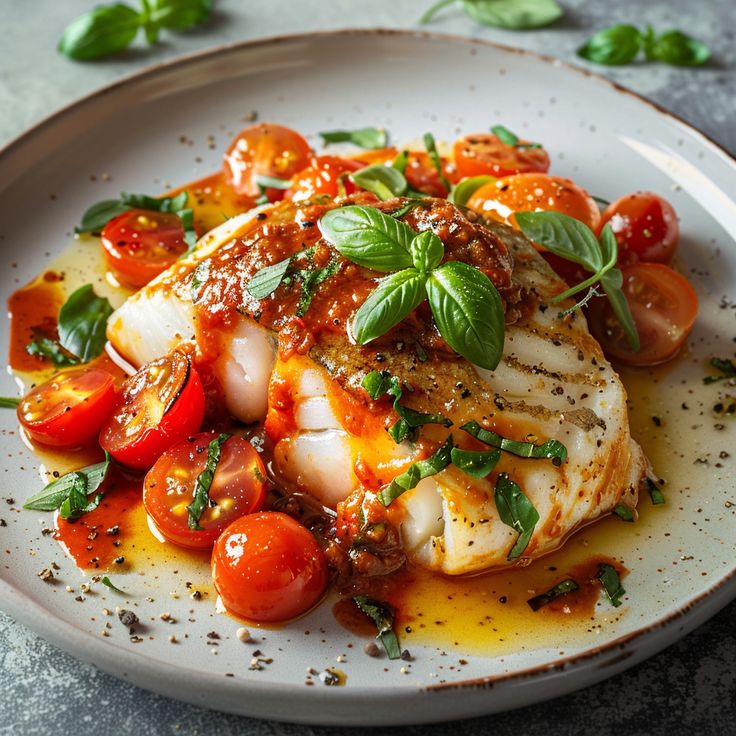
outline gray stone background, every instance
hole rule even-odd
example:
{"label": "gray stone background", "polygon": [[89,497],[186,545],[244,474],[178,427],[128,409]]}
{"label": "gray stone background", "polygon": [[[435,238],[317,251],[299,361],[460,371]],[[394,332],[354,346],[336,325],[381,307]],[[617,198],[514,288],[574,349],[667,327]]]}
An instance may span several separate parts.
{"label": "gray stone background", "polygon": [[[175,36],[164,34],[158,46],[148,49],[141,40],[130,51],[112,60],[83,64],[68,61],[55,53],[56,42],[67,22],[94,4],[93,0],[0,0],[0,146],[63,105],[125,74],[161,60],[220,43],[286,33],[355,27],[417,28],[417,19],[432,0],[215,0],[216,13],[202,29]],[[385,730],[389,733],[518,736],[558,734],[695,736],[736,734],[736,603],[731,604],[704,626],[649,661],[617,677],[567,697],[510,713],[446,725]],[[79,662],[50,645],[4,614],[0,614],[0,734],[166,734],[191,736],[208,733],[291,736],[295,734],[334,735],[348,729],[292,726],[219,714],[148,693]],[[736,151],[736,0],[561,0],[567,16],[550,28],[527,32],[511,32],[477,26],[453,5],[429,27],[433,30],[483,38],[542,52],[584,66],[573,52],[595,30],[617,22],[650,23],[657,29],[680,27],[711,46],[714,58],[707,68],[694,70],[642,63],[620,68],[595,67],[596,71],[646,96],[688,120],[732,153]]]}

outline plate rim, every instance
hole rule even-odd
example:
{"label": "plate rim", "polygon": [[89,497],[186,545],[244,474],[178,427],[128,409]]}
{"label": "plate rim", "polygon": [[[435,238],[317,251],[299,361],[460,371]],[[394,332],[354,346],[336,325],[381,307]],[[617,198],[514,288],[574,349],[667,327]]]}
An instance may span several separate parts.
{"label": "plate rim", "polygon": [[[590,70],[553,56],[480,38],[412,29],[393,29],[381,27],[353,28],[273,35],[218,44],[150,64],[76,98],[34,123],[0,147],[0,166],[35,138],[67,117],[84,111],[84,107],[118,91],[170,71],[176,71],[228,54],[263,47],[348,36],[385,36],[492,48],[505,54],[523,56],[570,71],[608,87],[612,92],[629,96],[658,114],[670,119],[718,156],[736,173],[736,156],[707,134],[672,111],[619,83]],[[588,648],[575,655],[507,673],[419,687],[413,692],[417,695],[471,689],[483,690],[535,678],[540,680],[560,669],[594,667],[599,671],[611,669],[589,679],[586,685],[591,685],[656,654],[677,641],[715,614],[736,597],[736,565],[706,590],[663,617],[606,643]],[[225,678],[221,675],[178,665],[133,651],[80,629],[63,619],[57,619],[49,609],[6,580],[0,579],[0,608],[56,646],[71,654],[121,679],[138,684],[141,679],[125,669],[126,664],[146,663],[144,668],[164,668],[172,683],[193,671],[209,685],[235,693],[244,689],[254,694],[272,689],[273,683]],[[348,696],[343,688],[321,690],[318,698],[309,690],[309,697],[327,705],[367,697],[355,691]],[[638,652],[630,648],[638,639],[651,644],[662,630],[669,628],[682,618],[682,625],[665,647],[656,644],[651,652],[645,645]],[[374,686],[367,696],[401,700],[410,693],[407,689],[390,686]],[[295,697],[293,703],[298,704],[307,689],[295,684],[279,683],[281,691]],[[98,661],[114,654],[122,666],[115,669]],[[148,684],[139,686],[177,698],[169,689],[152,687]],[[549,695],[540,693],[527,699],[525,705],[547,699]],[[426,722],[431,713],[424,718],[404,720],[405,724]],[[281,719],[304,722],[298,715]],[[348,723],[344,718],[324,723]],[[481,707],[476,714],[490,711]],[[80,649],[90,656],[79,656]],[[77,639],[77,649],[70,646]]]}

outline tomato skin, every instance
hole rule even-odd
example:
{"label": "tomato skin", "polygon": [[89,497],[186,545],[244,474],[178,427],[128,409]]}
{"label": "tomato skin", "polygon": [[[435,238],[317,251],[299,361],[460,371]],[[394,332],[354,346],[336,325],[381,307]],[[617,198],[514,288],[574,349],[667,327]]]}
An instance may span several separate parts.
{"label": "tomato skin", "polygon": [[606,223],[610,223],[619,244],[619,264],[626,265],[638,261],[671,264],[677,249],[679,237],[679,226],[675,210],[666,200],[651,192],[640,191],[623,196],[608,206],[602,216],[601,229]]}
{"label": "tomato skin", "polygon": [[490,175],[498,178],[513,174],[528,172],[537,172],[546,173],[550,166],[549,156],[544,148],[528,148],[512,146],[504,143],[493,133],[481,133],[466,136],[456,141],[454,147],[454,161],[460,178],[482,175]]}
{"label": "tomato skin", "polygon": [[468,201],[467,206],[485,217],[507,223],[518,229],[514,213],[522,211],[534,211],[539,210],[560,212],[583,222],[596,232],[599,226],[601,218],[599,208],[586,191],[569,179],[541,173],[523,173],[501,178],[478,189]]}
{"label": "tomato skin", "polygon": [[123,284],[137,288],[144,286],[174,263],[188,249],[184,240],[184,231],[180,219],[172,213],[161,213],[139,209],[133,209],[119,215],[108,222],[101,232],[101,240],[106,261],[108,266]]}
{"label": "tomato skin", "polygon": [[[257,176],[268,176],[283,179],[289,179],[309,164],[310,146],[301,135],[292,129],[279,125],[267,123],[262,123],[245,128],[237,135],[224,155],[224,170],[226,181],[237,194],[255,197],[259,195],[260,191],[257,180]],[[271,196],[280,196],[283,192],[271,192]]]}
{"label": "tomato skin", "polygon": [[636,263],[622,268],[624,292],[640,337],[641,347],[638,352],[632,351],[607,299],[600,298],[592,301],[588,309],[588,321],[591,331],[608,355],[628,365],[643,366],[655,365],[668,361],[679,352],[691,330],[697,315],[698,307],[698,298],[691,284],[685,277],[663,264],[653,263]]}
{"label": "tomato skin", "polygon": [[35,387],[22,399],[17,408],[17,416],[26,433],[36,442],[50,446],[71,448],[87,444],[96,438],[102,425],[112,408],[115,401],[114,377],[105,370],[81,368],[66,371]]}
{"label": "tomato skin", "polygon": [[[198,432],[204,417],[205,407],[205,396],[201,381],[188,356],[175,350],[171,355],[151,362],[141,367],[137,373],[126,380],[110,415],[100,431],[100,445],[119,463],[131,469],[148,470],[161,454],[173,444]],[[152,409],[156,415],[151,416]]]}
{"label": "tomato skin", "polygon": [[279,512],[262,512],[242,517],[230,525],[218,539],[213,550],[212,565],[214,584],[226,609],[235,615],[258,622],[276,622],[285,621],[305,613],[317,603],[325,592],[328,581],[327,565],[323,554],[314,538],[306,528],[290,516]]}
{"label": "tomato skin", "polygon": [[144,479],[143,502],[149,518],[157,529],[168,541],[187,548],[200,549],[211,548],[224,529],[233,521],[241,516],[261,510],[266,500],[266,470],[258,454],[251,444],[242,437],[232,436],[223,443],[220,456],[208,495],[217,505],[204,511],[199,521],[200,530],[189,529],[186,506],[193,501],[195,480],[206,467],[208,444],[218,436],[213,431],[196,435],[168,448],[158,459]]}
{"label": "tomato skin", "polygon": [[345,193],[350,194],[356,191],[356,187],[346,174],[365,168],[363,164],[359,162],[334,156],[317,156],[312,158],[308,167],[294,175],[290,189],[286,191],[285,198],[297,201],[310,199],[321,194],[326,194],[333,198],[337,197],[339,193],[338,181],[341,175]]}

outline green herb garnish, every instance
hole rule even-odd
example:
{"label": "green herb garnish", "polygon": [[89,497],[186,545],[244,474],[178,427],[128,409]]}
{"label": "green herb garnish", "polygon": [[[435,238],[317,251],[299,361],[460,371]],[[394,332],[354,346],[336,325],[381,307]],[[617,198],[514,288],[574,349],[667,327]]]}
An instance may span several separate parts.
{"label": "green herb garnish", "polygon": [[101,577],[100,581],[101,583],[115,592],[125,595],[125,591],[124,591],[113,584],[110,579],[107,575]]}
{"label": "green herb garnish", "polygon": [[345,257],[361,266],[380,272],[397,271],[382,280],[353,317],[351,328],[355,340],[362,345],[386,333],[404,319],[427,298],[436,325],[441,335],[450,347],[469,361],[489,370],[495,369],[501,357],[504,334],[504,317],[501,299],[490,279],[480,271],[460,261],[450,261],[440,265],[444,252],[442,241],[432,232],[417,233],[404,223],[372,207],[349,206],[329,210],[319,222],[323,236]]}
{"label": "green herb garnish", "polygon": [[18,405],[22,399],[10,397],[0,397],[0,408],[6,408],[13,409],[17,408]]}
{"label": "green herb garnish", "polygon": [[363,595],[353,597],[354,601],[360,610],[372,620],[376,626],[378,633],[376,638],[380,641],[390,659],[399,659],[401,655],[399,642],[393,627],[395,612],[392,606],[387,603],[381,602]]}
{"label": "green herb garnish", "polygon": [[577,52],[579,56],[589,61],[605,65],[625,65],[633,62],[643,50],[647,60],[661,62],[677,66],[699,66],[705,64],[710,57],[710,51],[706,45],[677,30],[670,30],[657,35],[649,25],[644,32],[629,24],[620,24],[602,30],[593,35]]}
{"label": "green herb garnish", "polygon": [[436,143],[432,134],[428,132],[424,134],[423,141],[428,155],[437,173],[442,184],[448,192],[451,190],[451,186],[444,174],[441,159],[436,147]]}
{"label": "green herb garnish", "polygon": [[625,522],[633,522],[635,519],[633,511],[630,507],[623,503],[619,503],[614,509],[614,513]]}
{"label": "green herb garnish", "polygon": [[542,148],[541,143],[529,142],[522,143],[516,134],[511,131],[503,125],[496,125],[491,128],[491,132],[504,144],[519,149],[535,149]]}
{"label": "green herb garnish", "polygon": [[422,413],[409,408],[400,403],[403,393],[399,379],[385,371],[373,371],[365,376],[362,382],[362,386],[373,400],[377,400],[386,394],[393,398],[393,408],[400,417],[398,421],[387,430],[389,434],[397,444],[407,439],[412,441],[416,440],[419,428],[427,424],[436,424],[447,427],[452,426],[452,421],[438,413]]}
{"label": "green herb garnish", "polygon": [[102,353],[105,345],[107,321],[113,310],[108,300],[95,294],[92,285],[87,284],[80,287],[70,295],[60,310],[58,320],[59,344],[66,350],[76,356],[83,362],[88,362]]}
{"label": "green herb garnish", "polygon": [[527,603],[534,612],[545,606],[557,598],[578,590],[579,586],[573,579],[567,578],[556,585],[546,592],[528,599]]}
{"label": "green herb garnish", "polygon": [[385,200],[404,195],[407,191],[408,185],[403,173],[393,166],[374,164],[350,174],[350,179],[359,187],[377,195],[381,200]]}
{"label": "green herb garnish", "polygon": [[713,357],[709,362],[712,367],[721,372],[721,375],[713,375],[704,377],[703,381],[706,385],[730,378],[736,378],[736,362],[732,359]]}
{"label": "green herb garnish", "polygon": [[193,303],[196,303],[202,295],[201,290],[209,277],[210,264],[210,260],[206,259],[199,263],[193,272],[191,283],[191,294]]}
{"label": "green herb garnish", "polygon": [[567,458],[567,451],[565,445],[558,440],[550,439],[541,444],[512,440],[506,438],[492,431],[485,429],[474,420],[462,425],[461,429],[485,444],[495,447],[523,458],[546,459],[551,459],[555,466],[561,465]]}
{"label": "green herb garnish", "polygon": [[618,607],[622,604],[621,597],[625,594],[625,590],[621,584],[619,575],[616,569],[608,563],[600,563],[596,577],[601,583],[610,601],[614,607]]}
{"label": "green herb garnish", "polygon": [[454,446],[451,452],[451,460],[453,465],[466,474],[474,478],[482,479],[488,476],[495,467],[500,458],[500,450],[483,451],[465,450]]}
{"label": "green herb garnish", "polygon": [[58,45],[58,51],[70,58],[80,61],[99,59],[121,52],[130,46],[140,29],[144,29],[146,40],[151,44],[156,43],[160,29],[179,31],[186,30],[205,21],[211,12],[212,0],[141,0],[142,7],[138,10],[122,3],[100,5],[73,20],[66,28]]}
{"label": "green herb garnish", "polygon": [[645,481],[650,498],[653,505],[661,505],[666,503],[665,497],[659,485],[653,480],[647,477]]}
{"label": "green herb garnish", "polygon": [[589,288],[599,281],[608,298],[615,315],[625,332],[632,350],[638,351],[640,347],[639,336],[626,299],[622,291],[623,279],[621,271],[615,267],[618,255],[618,242],[609,224],[605,224],[599,239],[586,224],[561,213],[547,211],[540,212],[524,211],[515,213],[517,223],[524,234],[532,240],[559,256],[583,266],[592,276],[558,295],[552,301],[559,302]]}
{"label": "green herb garnish", "polygon": [[361,129],[349,130],[341,130],[325,131],[318,133],[322,138],[325,145],[332,143],[340,143],[344,142],[351,143],[363,149],[378,149],[386,147],[389,139],[385,130],[373,127],[366,127]]}
{"label": "green herb garnish", "polygon": [[26,352],[31,355],[44,359],[50,360],[56,368],[66,367],[79,364],[79,359],[69,353],[62,348],[58,341],[42,335],[37,334],[32,342],[25,346]]}
{"label": "green herb garnish", "polygon": [[[465,13],[473,20],[482,25],[517,30],[539,28],[550,24],[562,17],[563,11],[555,0],[459,0]],[[429,8],[421,18],[419,23],[427,23],[443,8],[455,4],[458,0],[440,0]]]}
{"label": "green herb garnish", "polygon": [[196,478],[194,487],[192,503],[187,506],[188,516],[188,528],[194,530],[201,530],[199,523],[202,514],[207,507],[213,507],[217,504],[209,496],[209,491],[221,456],[222,448],[231,435],[226,433],[222,433],[208,443],[207,458],[205,468]]}
{"label": "green herb garnish", "polygon": [[494,497],[499,516],[502,522],[516,530],[519,535],[506,560],[511,561],[517,559],[527,547],[540,517],[538,512],[532,503],[517,484],[509,478],[506,473],[500,473],[496,482]]}
{"label": "green herb garnish", "polygon": [[469,177],[462,180],[453,188],[447,199],[458,206],[465,206],[474,193],[483,186],[495,180],[494,177],[487,175],[477,175],[479,176]]}
{"label": "green herb garnish", "polygon": [[411,465],[405,472],[398,476],[385,488],[377,494],[377,500],[385,506],[389,506],[393,501],[405,492],[414,488],[423,479],[437,474],[450,465],[453,442],[451,434],[442,446],[432,455]]}

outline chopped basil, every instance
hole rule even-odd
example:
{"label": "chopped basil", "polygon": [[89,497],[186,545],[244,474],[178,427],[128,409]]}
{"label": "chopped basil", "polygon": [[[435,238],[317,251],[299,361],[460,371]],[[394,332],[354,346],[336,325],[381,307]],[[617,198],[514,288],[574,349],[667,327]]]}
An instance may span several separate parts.
{"label": "chopped basil", "polygon": [[361,148],[368,149],[378,149],[383,148],[387,145],[388,137],[385,130],[373,127],[366,127],[361,129],[349,130],[341,130],[325,131],[318,133],[322,138],[325,145],[332,143],[340,143],[344,142],[351,143]]}
{"label": "chopped basil", "polygon": [[31,497],[23,504],[23,508],[32,510],[49,511],[60,509],[60,515],[64,518],[76,518],[80,515],[96,508],[102,498],[102,494],[98,494],[92,502],[87,502],[87,496],[95,492],[102,484],[107,474],[110,463],[110,456],[106,453],[104,461],[66,474],[51,482],[39,492]]}
{"label": "chopped basil", "polygon": [[209,442],[205,468],[196,478],[194,487],[192,503],[187,506],[188,516],[188,528],[194,530],[201,530],[199,523],[202,514],[207,507],[213,507],[217,504],[209,498],[209,491],[221,456],[222,448],[231,435],[226,433],[222,433]]}
{"label": "chopped basil", "polygon": [[657,483],[650,478],[646,478],[646,485],[653,505],[661,505],[666,503],[665,497],[661,489]]}
{"label": "chopped basil", "polygon": [[[192,275],[191,286],[191,292],[192,300],[195,304],[202,295],[201,291],[206,282],[209,277],[210,263],[209,259],[199,262]],[[249,282],[247,289],[250,291],[251,282]]]}
{"label": "chopped basil", "polygon": [[500,458],[500,450],[482,451],[465,450],[459,448],[453,447],[451,454],[452,464],[466,474],[474,478],[482,479],[488,476],[495,467]]}
{"label": "chopped basil", "polygon": [[614,509],[614,513],[625,522],[633,522],[635,519],[633,510],[628,506],[620,502]]}
{"label": "chopped basil", "polygon": [[496,482],[494,497],[499,516],[502,522],[516,530],[519,535],[506,560],[511,561],[516,559],[524,552],[528,545],[540,516],[533,504],[516,483],[510,479],[506,473],[500,473]]}
{"label": "chopped basil", "polygon": [[102,576],[100,580],[102,584],[114,591],[121,594],[125,594],[125,592],[113,584],[108,576],[104,575],[106,576]]}
{"label": "chopped basil", "polygon": [[461,181],[453,188],[447,199],[458,206],[465,206],[474,193],[483,186],[495,180],[494,177],[487,175],[480,175],[466,178]]}
{"label": "chopped basil", "polygon": [[51,360],[54,366],[60,368],[79,364],[79,360],[62,348],[59,342],[48,337],[38,334],[33,341],[26,346],[26,352],[31,355],[44,359]]}
{"label": "chopped basil", "polygon": [[20,402],[20,398],[6,397],[0,397],[0,408],[6,408],[15,409]]}
{"label": "chopped basil", "polygon": [[601,583],[610,601],[614,607],[619,607],[622,603],[621,598],[626,592],[621,584],[619,575],[616,569],[608,563],[600,563],[598,569],[597,578]]}
{"label": "chopped basil", "polygon": [[554,465],[559,466],[567,459],[567,451],[565,445],[554,439],[550,439],[539,445],[531,442],[523,442],[507,439],[496,433],[481,427],[477,422],[473,420],[461,426],[462,429],[483,443],[511,453],[520,457],[539,459],[551,459]]}
{"label": "chopped basil", "polygon": [[407,439],[413,441],[417,438],[419,428],[427,424],[436,424],[447,427],[452,426],[452,421],[438,413],[421,413],[402,405],[400,401],[403,395],[401,384],[398,378],[385,371],[381,372],[373,371],[365,376],[362,382],[362,386],[373,400],[377,400],[385,395],[393,397],[393,408],[400,417],[398,421],[387,430],[389,434],[394,440],[398,444]]}
{"label": "chopped basil", "polygon": [[556,585],[546,592],[528,599],[527,603],[534,612],[545,606],[555,599],[578,590],[579,586],[573,579],[567,578]]}
{"label": "chopped basil", "polygon": [[[550,24],[562,17],[564,11],[555,0],[461,0],[463,11],[475,22],[483,25],[515,30],[539,28]],[[427,23],[444,7],[454,4],[458,0],[440,0],[430,7],[420,19],[420,23]]]}
{"label": "chopped basil", "polygon": [[503,144],[513,147],[521,149],[538,148],[542,148],[541,144],[532,142],[528,143],[521,143],[517,135],[501,124],[491,127],[491,131]]}
{"label": "chopped basil", "polygon": [[447,191],[449,192],[452,188],[444,174],[441,159],[436,147],[436,143],[432,134],[428,132],[424,134],[423,141],[429,157],[439,177],[440,181]]}
{"label": "chopped basil", "polygon": [[302,317],[306,314],[311,304],[315,291],[318,286],[329,278],[336,274],[340,267],[340,263],[334,256],[323,268],[313,268],[301,269],[296,273],[301,280],[301,289],[300,298],[297,307],[296,315]]}
{"label": "chopped basil", "polygon": [[406,194],[408,186],[407,182],[402,172],[392,166],[373,164],[350,174],[350,179],[359,187],[373,193],[382,200],[386,200]]}
{"label": "chopped basil", "polygon": [[381,602],[364,595],[359,595],[352,598],[360,610],[372,620],[376,626],[378,633],[376,638],[381,642],[389,659],[399,659],[401,655],[399,641],[393,629],[395,610],[387,603]]}
{"label": "chopped basil", "polygon": [[702,381],[706,384],[714,383],[725,379],[736,378],[736,363],[733,359],[713,357],[710,361],[710,365],[717,370],[721,372],[721,375],[713,375],[704,377]]}
{"label": "chopped basil", "polygon": [[440,472],[450,465],[453,442],[451,434],[442,446],[432,455],[411,465],[405,472],[397,477],[385,488],[377,494],[377,500],[385,506],[389,506],[391,502],[407,491],[415,488],[422,479],[432,476]]}
{"label": "chopped basil", "polygon": [[60,310],[58,320],[59,343],[66,350],[76,356],[83,362],[88,362],[102,353],[105,345],[107,321],[113,310],[108,300],[95,294],[92,285],[88,284],[80,287],[71,294]]}

